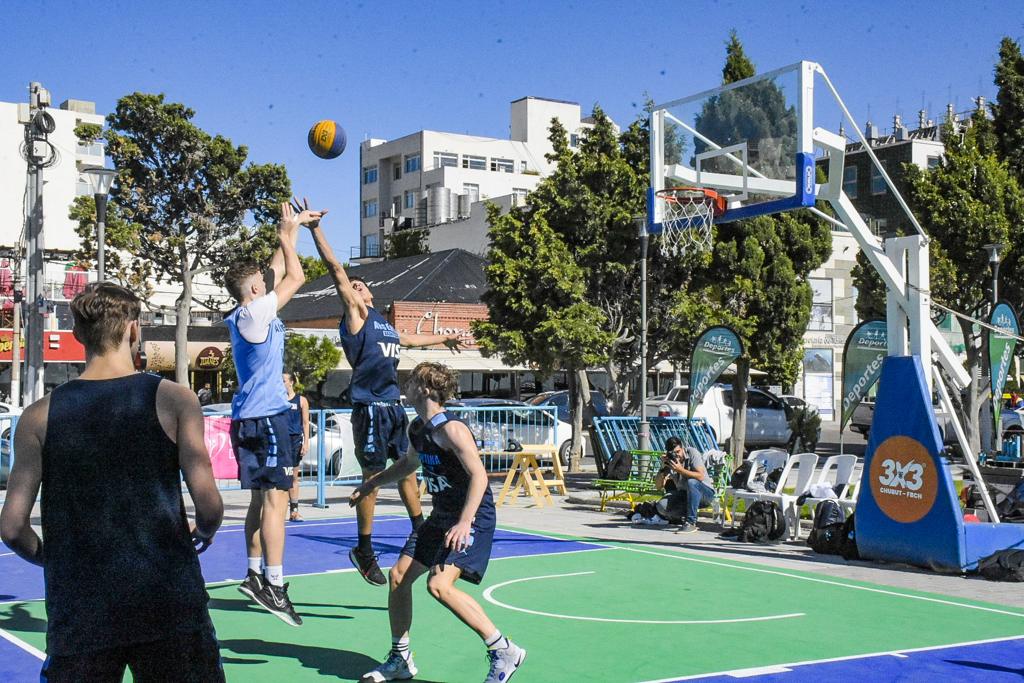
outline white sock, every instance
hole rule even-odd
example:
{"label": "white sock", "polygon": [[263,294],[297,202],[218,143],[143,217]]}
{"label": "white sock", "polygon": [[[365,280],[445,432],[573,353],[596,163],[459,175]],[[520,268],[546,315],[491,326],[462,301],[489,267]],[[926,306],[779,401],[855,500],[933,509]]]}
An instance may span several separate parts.
{"label": "white sock", "polygon": [[248,569],[256,573],[261,573],[262,569],[262,557],[247,557]]}
{"label": "white sock", "polygon": [[485,640],[485,644],[489,650],[495,650],[507,648],[510,642],[504,637],[502,635],[500,631],[495,631],[490,637]]}
{"label": "white sock", "polygon": [[407,633],[400,637],[392,637],[392,651],[401,655],[403,659],[408,660],[410,656],[409,641],[408,633]]}
{"label": "white sock", "polygon": [[264,573],[267,580],[270,584],[278,587],[282,587],[284,583],[283,580],[283,566],[279,565],[271,566],[269,565],[264,568]]}

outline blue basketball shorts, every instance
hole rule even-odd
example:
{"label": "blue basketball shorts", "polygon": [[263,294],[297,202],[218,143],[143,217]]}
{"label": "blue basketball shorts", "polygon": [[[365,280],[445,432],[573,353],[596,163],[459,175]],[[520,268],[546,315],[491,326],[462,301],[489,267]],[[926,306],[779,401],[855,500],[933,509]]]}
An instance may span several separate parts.
{"label": "blue basketball shorts", "polygon": [[434,566],[453,565],[461,570],[460,578],[474,584],[480,584],[488,565],[495,531],[495,518],[493,514],[477,515],[471,526],[470,544],[464,551],[458,552],[445,547],[445,535],[458,521],[458,515],[444,515],[432,514],[416,531],[412,532],[401,552],[429,569]]}
{"label": "blue basketball shorts", "polygon": [[384,470],[388,465],[388,460],[396,460],[405,455],[409,447],[408,433],[408,419],[404,407],[397,402],[389,403],[358,404],[354,405],[351,417],[356,458],[363,470],[377,472]]}
{"label": "blue basketball shorts", "polygon": [[261,490],[289,490],[292,484],[293,472],[299,454],[293,451],[288,425],[288,410],[276,415],[266,417],[232,420],[230,437],[239,467],[241,488]]}

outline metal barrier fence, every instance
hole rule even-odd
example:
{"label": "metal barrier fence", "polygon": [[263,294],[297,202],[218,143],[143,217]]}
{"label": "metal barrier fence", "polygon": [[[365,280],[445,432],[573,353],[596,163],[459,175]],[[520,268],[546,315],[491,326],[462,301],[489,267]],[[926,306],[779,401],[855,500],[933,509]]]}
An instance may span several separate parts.
{"label": "metal barrier fence", "polygon": [[[559,423],[555,408],[530,406],[504,406],[500,407],[454,407],[449,409],[467,424],[474,435],[486,469],[490,472],[502,471],[510,467],[513,456],[508,450],[509,439],[514,438],[522,444],[537,444],[560,445],[558,438]],[[355,458],[350,409],[310,410],[310,446],[299,465],[299,486],[316,487],[315,506],[325,507],[327,487],[356,484],[361,480],[361,470]],[[230,444],[225,438],[211,439],[211,427],[207,425],[207,444],[214,462],[215,475],[219,474],[217,465],[222,456],[228,458],[233,466],[233,457],[220,451],[225,448],[230,452]],[[218,487],[224,490],[239,489],[239,484],[234,475],[218,479]],[[226,412],[206,416],[227,421],[231,417]],[[416,415],[411,408],[407,412],[410,422]]]}
{"label": "metal barrier fence", "polygon": [[[508,469],[514,456],[509,450],[510,438],[527,445],[544,444],[559,448],[559,422],[555,408],[531,406],[503,406],[499,407],[454,407],[449,409],[466,423],[474,435],[486,468],[490,473]],[[325,507],[327,487],[356,484],[361,478],[361,471],[355,459],[350,409],[310,410],[310,445],[298,466],[300,487],[316,488],[315,505]],[[240,488],[229,435],[230,413],[205,413],[205,441],[210,454],[218,487],[222,490],[236,490]],[[10,468],[14,460],[13,432],[18,417],[0,415],[0,501],[4,499]],[[410,421],[415,417],[414,411],[408,410]]]}
{"label": "metal barrier fence", "polygon": [[[686,446],[692,446],[703,452],[720,448],[715,439],[714,432],[704,419],[700,418],[689,419],[681,417],[650,417],[649,421],[650,427],[650,445],[652,450],[664,450],[665,441],[672,436],[681,438]],[[639,448],[639,427],[640,419],[636,417],[596,417],[593,424],[601,448],[595,448],[595,458],[602,457],[606,461],[617,450],[635,450]]]}

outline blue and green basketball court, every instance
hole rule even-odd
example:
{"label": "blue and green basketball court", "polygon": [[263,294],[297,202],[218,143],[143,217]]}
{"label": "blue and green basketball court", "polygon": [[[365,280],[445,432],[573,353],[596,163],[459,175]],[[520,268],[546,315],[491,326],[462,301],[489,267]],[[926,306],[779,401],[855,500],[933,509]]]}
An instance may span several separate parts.
{"label": "blue and green basketball court", "polygon": [[[498,534],[483,586],[462,585],[480,602],[498,626],[530,652],[516,679],[517,683],[537,681],[817,680],[900,680],[1019,681],[1024,674],[1024,609],[1016,608],[723,559],[662,546],[601,542],[503,527]],[[228,681],[357,680],[385,655],[390,645],[385,588],[371,587],[352,571],[346,555],[355,541],[355,519],[339,517],[288,526],[287,556],[291,596],[306,624],[293,629],[249,602],[235,587],[244,570],[240,526],[226,527],[202,559]],[[0,557],[0,681],[37,681],[46,640],[42,572],[4,551]],[[479,640],[427,594],[423,584],[416,589],[412,648],[422,681],[481,681],[488,666]],[[384,567],[394,562],[410,525],[405,518],[380,517],[374,538]],[[1007,591],[1021,590],[1017,584],[1006,584]]]}

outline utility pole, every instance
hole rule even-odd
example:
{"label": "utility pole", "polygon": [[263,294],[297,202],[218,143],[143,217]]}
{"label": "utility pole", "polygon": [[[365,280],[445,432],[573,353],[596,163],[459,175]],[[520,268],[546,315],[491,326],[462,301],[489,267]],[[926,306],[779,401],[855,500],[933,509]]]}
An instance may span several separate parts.
{"label": "utility pole", "polygon": [[48,135],[55,129],[54,119],[45,110],[50,104],[50,94],[39,82],[32,82],[29,86],[29,103],[26,111],[19,106],[19,120],[25,127],[24,156],[27,162],[28,184],[28,217],[26,247],[27,272],[26,283],[27,318],[25,322],[26,338],[26,375],[24,379],[24,406],[42,398],[44,388],[43,332],[45,304],[45,289],[43,252],[45,245],[43,238],[43,169],[56,161],[53,148],[47,140]]}

